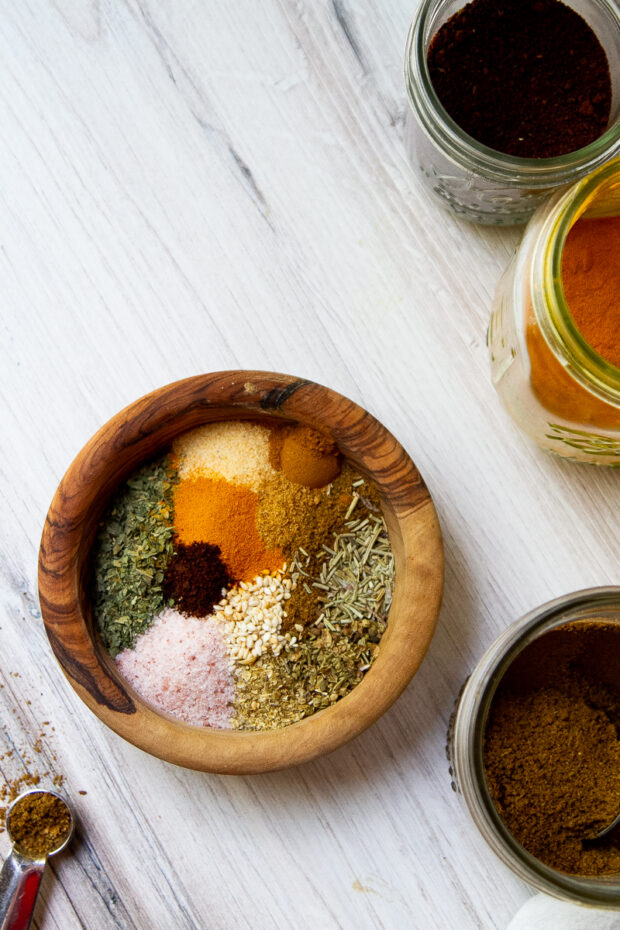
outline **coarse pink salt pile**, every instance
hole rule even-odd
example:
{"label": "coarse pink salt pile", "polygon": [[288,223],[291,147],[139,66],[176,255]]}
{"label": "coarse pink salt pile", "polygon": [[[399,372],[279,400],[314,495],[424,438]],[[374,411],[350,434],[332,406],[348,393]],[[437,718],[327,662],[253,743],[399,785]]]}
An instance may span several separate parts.
{"label": "coarse pink salt pile", "polygon": [[234,685],[225,644],[218,622],[210,618],[204,619],[183,616],[173,609],[165,608],[155,619],[151,627],[136,640],[135,648],[123,650],[115,659],[121,673],[142,697],[159,708],[191,724],[221,728],[230,728],[234,696]]}

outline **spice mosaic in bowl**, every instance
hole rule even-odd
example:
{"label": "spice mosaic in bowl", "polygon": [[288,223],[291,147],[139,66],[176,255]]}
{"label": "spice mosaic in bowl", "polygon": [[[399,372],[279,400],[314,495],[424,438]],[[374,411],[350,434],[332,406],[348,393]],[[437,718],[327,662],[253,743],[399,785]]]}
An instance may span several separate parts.
{"label": "spice mosaic in bowl", "polygon": [[193,768],[233,773],[264,771],[299,763],[336,748],[376,720],[401,693],[423,658],[436,622],[444,577],[441,539],[433,503],[413,463],[392,436],[364,410],[325,387],[286,376],[255,372],[227,372],[179,381],[137,401],[104,426],[77,457],[57,491],[44,529],[40,558],[40,593],[43,617],[53,649],[71,683],[95,713],[121,735],[155,755]]}

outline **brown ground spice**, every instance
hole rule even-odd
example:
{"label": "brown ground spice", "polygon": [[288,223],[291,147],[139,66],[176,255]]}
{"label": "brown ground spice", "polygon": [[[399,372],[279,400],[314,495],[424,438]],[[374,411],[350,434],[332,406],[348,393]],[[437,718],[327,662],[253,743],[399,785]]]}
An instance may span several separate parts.
{"label": "brown ground spice", "polygon": [[270,440],[270,462],[276,470],[280,469],[289,480],[309,488],[322,488],[337,478],[341,468],[341,457],[336,444],[330,436],[313,428],[299,424],[272,430]]}
{"label": "brown ground spice", "polygon": [[[64,776],[60,774],[52,775],[49,770],[39,772],[35,765],[35,758],[41,754],[44,749],[53,762],[56,762],[56,756],[49,746],[50,734],[56,730],[47,719],[42,723],[34,743],[26,745],[16,745],[9,735],[9,729],[5,724],[0,728],[0,747],[4,749],[0,756],[0,760],[4,774],[4,780],[0,781],[0,833],[4,832],[8,807],[19,795],[31,788],[37,787],[43,779],[50,779],[55,789],[60,790],[64,783]],[[8,773],[16,764],[22,772],[10,778]],[[28,767],[23,771],[23,765]],[[1,746],[4,739],[4,747]]]}
{"label": "brown ground spice", "polygon": [[602,840],[588,843],[588,838],[612,821],[620,810],[620,624],[592,620],[572,623],[539,637],[524,650],[510,666],[497,691],[491,707],[485,736],[484,759],[490,792],[507,827],[522,846],[547,865],[572,874],[597,875],[620,872],[620,827]]}
{"label": "brown ground spice", "polygon": [[15,805],[11,811],[9,819],[9,827],[11,838],[18,851],[29,858],[40,858],[58,849],[66,839],[71,829],[71,818],[66,804],[57,796],[42,790],[26,796]]}

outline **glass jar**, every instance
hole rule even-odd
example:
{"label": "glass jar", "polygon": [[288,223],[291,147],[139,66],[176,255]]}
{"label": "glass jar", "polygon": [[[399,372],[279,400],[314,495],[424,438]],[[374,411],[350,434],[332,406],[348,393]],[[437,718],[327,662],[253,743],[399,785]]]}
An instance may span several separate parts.
{"label": "glass jar", "polygon": [[447,114],[434,91],[427,66],[427,52],[432,39],[442,24],[465,5],[465,0],[423,0],[408,34],[405,58],[405,77],[410,105],[405,115],[405,144],[412,164],[433,196],[465,219],[483,224],[508,225],[524,223],[555,188],[575,182],[620,152],[620,11],[615,0],[564,0],[584,18],[596,33],[608,57],[612,82],[612,107],[609,127],[603,135],[586,147],[562,156],[544,159],[523,159],[500,153],[479,143],[463,131]]}
{"label": "glass jar", "polygon": [[566,191],[556,193],[531,219],[516,254],[497,287],[487,338],[493,382],[508,411],[520,428],[544,449],[576,461],[620,467],[620,369],[608,363],[587,344],[574,325],[565,300],[561,282],[561,266],[564,243],[572,226],[580,217],[620,215],[620,159],[616,159]]}
{"label": "glass jar", "polygon": [[548,867],[528,853],[509,833],[496,809],[487,784],[483,759],[484,737],[489,710],[497,687],[508,667],[520,652],[536,638],[556,627],[572,621],[602,618],[610,622],[620,623],[620,588],[610,586],[585,590],[556,599],[527,614],[507,629],[485,653],[467,681],[459,699],[449,738],[448,751],[452,767],[453,787],[462,794],[472,817],[481,834],[500,859],[520,878],[539,890],[564,900],[601,908],[620,908],[620,876],[589,877],[569,875]]}

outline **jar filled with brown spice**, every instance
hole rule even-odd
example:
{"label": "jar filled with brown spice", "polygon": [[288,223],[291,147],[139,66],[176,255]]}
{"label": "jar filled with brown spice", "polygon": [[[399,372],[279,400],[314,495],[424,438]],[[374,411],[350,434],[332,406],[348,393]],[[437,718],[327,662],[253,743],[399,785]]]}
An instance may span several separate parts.
{"label": "jar filled with brown spice", "polygon": [[620,659],[620,587],[604,587],[575,593],[543,605],[508,628],[486,652],[463,687],[451,725],[448,748],[454,789],[461,793],[477,826],[487,843],[512,871],[535,888],[565,900],[597,907],[620,908],[620,830],[596,841],[592,838],[620,812],[620,739]]}

